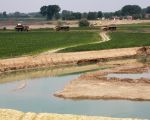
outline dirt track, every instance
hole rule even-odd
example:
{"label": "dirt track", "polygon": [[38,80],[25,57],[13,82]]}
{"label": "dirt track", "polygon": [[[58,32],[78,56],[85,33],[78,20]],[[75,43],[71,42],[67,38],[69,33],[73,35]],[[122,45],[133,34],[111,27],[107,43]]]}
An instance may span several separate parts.
{"label": "dirt track", "polygon": [[106,42],[112,39],[110,39],[110,38],[107,34],[107,32],[101,32],[100,35],[102,39],[102,42]]}

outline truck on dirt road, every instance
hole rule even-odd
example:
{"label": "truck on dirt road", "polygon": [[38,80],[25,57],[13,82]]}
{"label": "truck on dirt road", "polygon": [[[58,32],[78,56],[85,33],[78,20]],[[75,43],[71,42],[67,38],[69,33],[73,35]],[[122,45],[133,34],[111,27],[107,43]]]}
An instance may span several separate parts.
{"label": "truck on dirt road", "polygon": [[55,29],[57,31],[69,31],[70,27],[68,26],[56,26]]}
{"label": "truck on dirt road", "polygon": [[19,24],[16,25],[15,30],[19,32],[20,31],[29,31],[29,26],[23,25],[19,23]]}
{"label": "truck on dirt road", "polygon": [[116,31],[117,29],[118,28],[114,25],[109,25],[111,26],[103,26],[100,28],[104,31]]}

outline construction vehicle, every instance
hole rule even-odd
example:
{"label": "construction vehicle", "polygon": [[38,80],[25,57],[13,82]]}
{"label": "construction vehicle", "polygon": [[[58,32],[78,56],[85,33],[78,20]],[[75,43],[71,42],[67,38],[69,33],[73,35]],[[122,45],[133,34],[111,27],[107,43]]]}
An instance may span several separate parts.
{"label": "construction vehicle", "polygon": [[103,26],[100,28],[104,31],[116,31],[117,29],[118,28],[114,25],[109,25],[111,26]]}
{"label": "construction vehicle", "polygon": [[68,26],[56,26],[55,29],[57,31],[69,31],[70,27]]}
{"label": "construction vehicle", "polygon": [[19,32],[20,31],[29,31],[29,26],[21,25],[23,24],[18,23],[15,28],[15,30]]}

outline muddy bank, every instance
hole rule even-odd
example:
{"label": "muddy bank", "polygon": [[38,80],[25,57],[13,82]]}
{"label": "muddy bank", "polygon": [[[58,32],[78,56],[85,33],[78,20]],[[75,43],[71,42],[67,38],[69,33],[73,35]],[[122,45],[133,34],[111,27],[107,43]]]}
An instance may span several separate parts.
{"label": "muddy bank", "polygon": [[142,48],[138,47],[134,47],[136,48],[131,48],[113,49],[109,50],[91,51],[83,52],[65,53],[56,53],[42,54],[35,56],[28,56],[16,58],[6,59],[0,59],[0,73],[19,70],[24,69],[40,68],[44,67],[48,67],[65,65],[82,64],[87,62],[91,62],[106,61],[112,59],[122,58],[129,57],[127,58],[132,57],[138,55],[137,52],[137,51]]}
{"label": "muddy bank", "polygon": [[126,78],[112,77],[108,77],[109,74],[123,74],[136,73],[141,74],[149,71],[149,66],[145,65],[137,64],[135,65],[121,66],[110,69],[102,70],[93,73],[89,73],[82,75],[78,78],[72,81],[68,84],[65,86],[64,90],[61,91],[54,94],[55,96],[67,99],[118,99],[135,100],[150,101],[150,78],[138,78],[134,79],[129,77],[128,76],[127,74]]}
{"label": "muddy bank", "polygon": [[129,48],[113,49],[108,50],[92,51],[81,52],[63,53],[54,53],[42,54],[35,56],[28,56],[15,58],[7,59],[0,59],[0,74],[3,73],[8,72],[25,69],[31,69],[47,67],[59,66],[70,65],[82,64],[96,62],[102,62],[115,59],[133,58],[134,57],[143,55],[145,56],[150,55],[150,47],[137,47],[133,48]]}
{"label": "muddy bank", "polygon": [[27,79],[33,80],[37,78],[48,77],[53,77],[61,75],[73,74],[74,73],[85,72],[95,70],[102,68],[103,68],[96,64],[90,64],[92,65],[77,66],[79,65],[67,66],[59,67],[49,68],[37,69],[31,70],[33,69],[29,70],[25,70],[17,71],[9,73],[2,74],[0,77],[0,83],[5,83],[15,81],[20,81],[29,80]]}
{"label": "muddy bank", "polygon": [[46,113],[38,113],[40,114],[35,113],[27,112],[29,113],[24,113],[19,111],[7,109],[0,109],[0,120],[142,120],[140,119],[123,118],[116,118],[104,117],[88,116],[71,115],[54,114]]}

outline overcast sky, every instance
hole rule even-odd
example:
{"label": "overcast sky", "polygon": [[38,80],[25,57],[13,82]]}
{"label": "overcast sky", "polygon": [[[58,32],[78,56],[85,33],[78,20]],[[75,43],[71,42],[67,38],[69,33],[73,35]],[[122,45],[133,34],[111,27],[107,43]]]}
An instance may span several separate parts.
{"label": "overcast sky", "polygon": [[134,4],[139,5],[143,8],[149,6],[150,6],[150,0],[0,0],[0,12],[4,11],[11,12],[19,11],[22,12],[38,12],[41,6],[46,5],[51,5],[56,4],[60,6],[62,10],[66,10],[79,11],[83,12],[94,11],[100,11],[98,10],[105,12],[109,12],[118,10],[123,6],[129,4]]}

